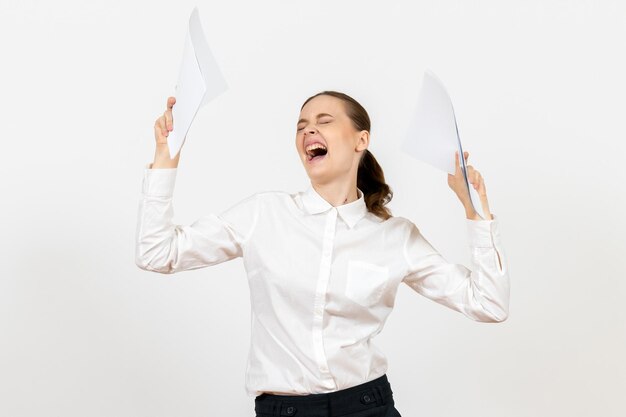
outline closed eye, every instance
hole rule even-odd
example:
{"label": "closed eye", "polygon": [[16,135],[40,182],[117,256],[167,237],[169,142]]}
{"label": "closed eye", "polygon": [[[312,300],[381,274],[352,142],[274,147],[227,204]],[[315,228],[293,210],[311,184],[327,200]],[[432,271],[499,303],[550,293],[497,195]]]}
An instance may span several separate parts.
{"label": "closed eye", "polygon": [[[320,124],[327,124],[331,122],[331,120],[326,121],[320,122]],[[300,127],[302,128],[297,128],[297,131],[300,131],[304,129],[304,127]]]}

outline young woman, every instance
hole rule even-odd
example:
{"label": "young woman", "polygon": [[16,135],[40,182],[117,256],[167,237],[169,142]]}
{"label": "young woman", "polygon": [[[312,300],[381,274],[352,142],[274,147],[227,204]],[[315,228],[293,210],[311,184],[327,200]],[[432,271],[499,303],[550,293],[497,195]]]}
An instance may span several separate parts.
{"label": "young woman", "polygon": [[251,342],[246,371],[245,389],[249,396],[254,396],[256,416],[399,417],[387,376],[387,359],[370,340],[380,332],[393,307],[397,289],[402,282],[422,295],[480,322],[501,322],[507,318],[509,303],[509,276],[496,217],[490,213],[483,178],[472,166],[468,167],[470,181],[477,190],[487,219],[481,219],[472,208],[457,154],[455,175],[448,175],[448,184],[465,208],[473,269],[445,261],[408,218],[392,216],[386,205],[393,195],[381,168],[368,148],[370,139],[370,119],[364,108],[347,94],[325,90],[307,99],[301,108],[295,138],[296,149],[311,184],[302,192],[262,191],[249,196],[219,214],[207,214],[189,225],[174,225],[172,199],[179,154],[170,160],[166,138],[173,127],[172,110],[176,98],[169,97],[166,112],[155,121],[156,152],[154,162],[145,166],[137,229],[136,264],[143,269],[167,274],[201,268],[242,257],[248,278],[251,302]]}

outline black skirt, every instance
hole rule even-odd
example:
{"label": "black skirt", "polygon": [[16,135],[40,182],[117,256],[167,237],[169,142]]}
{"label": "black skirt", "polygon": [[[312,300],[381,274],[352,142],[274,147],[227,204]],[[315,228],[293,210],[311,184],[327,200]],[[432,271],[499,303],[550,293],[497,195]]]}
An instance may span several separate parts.
{"label": "black skirt", "polygon": [[282,395],[263,393],[255,398],[255,407],[256,417],[333,417],[337,416],[348,417],[402,417],[394,405],[393,393],[386,374],[380,377],[362,384],[333,392],[304,395]]}

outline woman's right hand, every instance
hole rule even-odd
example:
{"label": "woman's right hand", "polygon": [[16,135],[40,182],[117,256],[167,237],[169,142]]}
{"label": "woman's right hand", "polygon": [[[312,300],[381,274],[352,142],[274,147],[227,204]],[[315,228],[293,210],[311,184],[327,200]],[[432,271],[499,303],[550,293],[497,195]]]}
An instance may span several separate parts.
{"label": "woman's right hand", "polygon": [[168,97],[167,104],[167,108],[165,112],[156,120],[154,125],[155,137],[157,145],[167,144],[167,137],[169,134],[169,132],[173,130],[173,125],[172,108],[176,101],[175,97]]}
{"label": "woman's right hand", "polygon": [[154,128],[154,132],[156,144],[155,158],[151,168],[177,168],[180,155],[180,150],[174,159],[170,159],[169,149],[167,142],[167,137],[169,136],[169,132],[173,130],[173,122],[172,109],[176,101],[175,97],[168,97],[166,111],[155,121]]}

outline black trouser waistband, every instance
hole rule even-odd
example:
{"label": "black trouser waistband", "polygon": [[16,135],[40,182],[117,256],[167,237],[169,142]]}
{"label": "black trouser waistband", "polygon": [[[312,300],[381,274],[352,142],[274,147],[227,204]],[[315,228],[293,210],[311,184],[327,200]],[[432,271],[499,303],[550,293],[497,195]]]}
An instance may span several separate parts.
{"label": "black trouser waistband", "polygon": [[386,374],[362,384],[333,392],[302,395],[282,395],[263,393],[255,398],[255,412],[262,415],[279,417],[283,416],[292,417],[317,417],[355,413],[367,409],[384,405],[393,404],[393,393]]}

